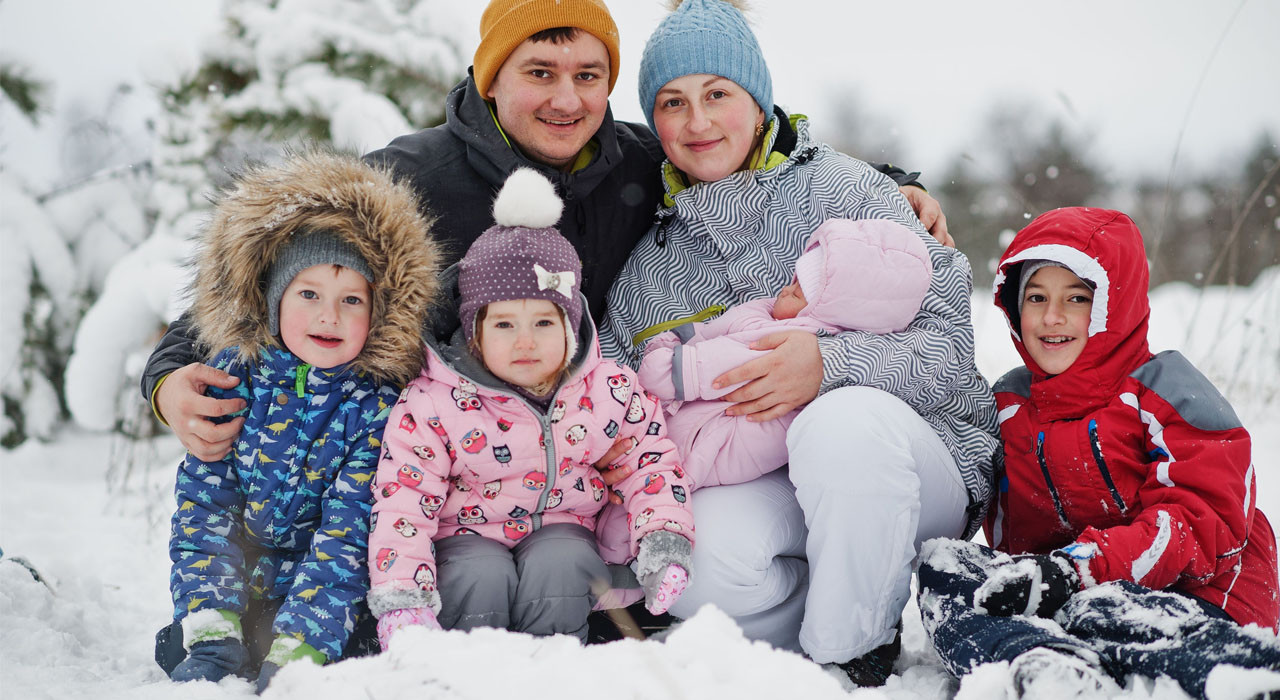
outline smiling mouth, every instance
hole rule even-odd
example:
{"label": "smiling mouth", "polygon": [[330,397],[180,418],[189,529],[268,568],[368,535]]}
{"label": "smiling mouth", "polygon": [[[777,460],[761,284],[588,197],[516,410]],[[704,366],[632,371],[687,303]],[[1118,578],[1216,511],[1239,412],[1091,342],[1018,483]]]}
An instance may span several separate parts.
{"label": "smiling mouth", "polygon": [[687,142],[684,147],[694,153],[702,153],[712,150],[721,144],[722,139],[711,140],[694,142]]}
{"label": "smiling mouth", "polygon": [[552,126],[559,127],[572,126],[578,124],[581,120],[581,118],[566,120],[561,120],[538,117],[539,121]]}
{"label": "smiling mouth", "polygon": [[1050,345],[1055,345],[1064,344],[1075,340],[1075,337],[1065,336],[1049,336],[1040,338],[1041,342]]}

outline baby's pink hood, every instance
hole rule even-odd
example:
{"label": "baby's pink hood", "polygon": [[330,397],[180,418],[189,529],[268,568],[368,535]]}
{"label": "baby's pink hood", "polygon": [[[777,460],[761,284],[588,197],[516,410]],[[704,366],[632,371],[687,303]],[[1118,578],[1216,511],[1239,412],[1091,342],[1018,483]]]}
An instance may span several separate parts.
{"label": "baby's pink hood", "polygon": [[815,230],[796,264],[797,276],[808,303],[799,315],[811,317],[827,325],[879,334],[901,331],[907,327],[918,312],[931,282],[932,266],[925,241],[907,227],[892,221],[872,219],[859,220],[829,219]]}

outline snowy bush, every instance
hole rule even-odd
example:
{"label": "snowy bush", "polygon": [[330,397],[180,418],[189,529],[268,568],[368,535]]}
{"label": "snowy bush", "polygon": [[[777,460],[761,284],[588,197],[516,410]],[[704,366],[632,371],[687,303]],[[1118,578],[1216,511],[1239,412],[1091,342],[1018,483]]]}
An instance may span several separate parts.
{"label": "snowy bush", "polygon": [[190,273],[183,267],[210,206],[211,197],[247,159],[271,160],[288,144],[320,143],[359,153],[381,146],[396,136],[441,122],[445,94],[461,78],[466,66],[452,37],[459,33],[446,3],[439,0],[224,0],[221,23],[204,39],[197,63],[150,66],[163,111],[155,124],[151,163],[153,178],[146,204],[152,226],[145,244],[122,258],[105,278],[105,287],[79,329],[66,375],[66,403],[76,421],[87,428],[145,432],[135,421],[149,421],[149,411],[139,411],[136,388],[146,358],[162,330],[184,309],[181,290]]}

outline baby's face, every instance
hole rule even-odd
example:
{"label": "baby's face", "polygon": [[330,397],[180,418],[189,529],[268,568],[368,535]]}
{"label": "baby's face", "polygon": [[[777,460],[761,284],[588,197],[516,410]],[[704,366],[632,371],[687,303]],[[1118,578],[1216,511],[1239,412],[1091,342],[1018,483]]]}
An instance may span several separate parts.
{"label": "baby's face", "polygon": [[795,318],[802,309],[807,305],[807,301],[798,282],[794,282],[781,290],[775,301],[772,312],[772,318],[779,320]]}

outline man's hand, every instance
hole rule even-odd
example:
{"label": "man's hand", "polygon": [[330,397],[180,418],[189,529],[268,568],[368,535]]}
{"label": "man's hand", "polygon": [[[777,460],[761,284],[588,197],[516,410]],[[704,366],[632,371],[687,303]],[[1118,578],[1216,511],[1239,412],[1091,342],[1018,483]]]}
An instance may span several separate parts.
{"label": "man's hand", "polygon": [[753,343],[750,349],[770,351],[767,355],[745,363],[721,375],[714,380],[713,387],[718,388],[742,382],[749,382],[720,399],[735,403],[724,412],[731,416],[746,415],[751,422],[761,422],[775,419],[813,400],[818,394],[823,377],[823,367],[816,334],[803,331],[786,331],[768,335]]}
{"label": "man's hand", "polygon": [[241,399],[216,399],[204,395],[209,385],[229,389],[240,383],[238,378],[201,363],[192,363],[168,375],[155,396],[156,408],[187,450],[202,461],[213,462],[225,457],[240,432],[244,419],[238,418],[222,424],[215,424],[208,418],[225,416],[245,408],[246,402]]}
{"label": "man's hand", "polygon": [[909,185],[900,187],[900,191],[906,198],[925,229],[941,244],[947,247],[955,248],[955,243],[947,228],[945,216],[938,201],[927,192],[919,187]]}

